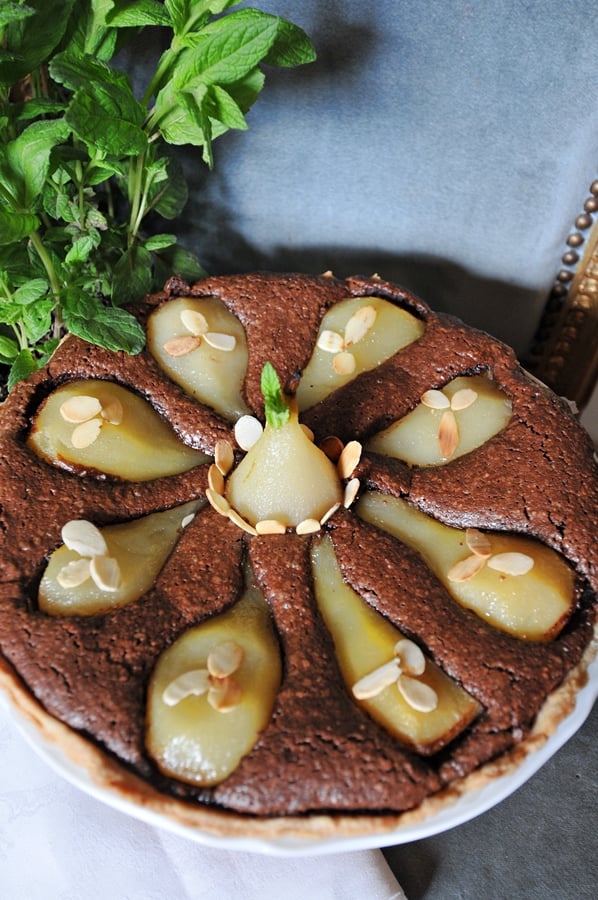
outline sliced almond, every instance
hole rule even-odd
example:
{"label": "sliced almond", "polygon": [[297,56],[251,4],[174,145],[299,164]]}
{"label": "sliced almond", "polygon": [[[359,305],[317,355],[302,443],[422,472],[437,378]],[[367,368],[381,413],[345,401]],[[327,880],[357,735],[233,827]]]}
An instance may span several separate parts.
{"label": "sliced almond", "polygon": [[348,351],[343,351],[336,354],[333,359],[333,367],[335,372],[339,375],[350,375],[356,370],[356,361],[354,355]]}
{"label": "sliced almond", "polygon": [[344,445],[342,441],[336,436],[327,436],[319,445],[319,447],[326,456],[334,462],[337,462],[342,452]]}
{"label": "sliced almond", "polygon": [[305,424],[301,423],[300,422],[300,426],[305,435],[306,435],[311,442],[313,442],[315,437],[314,433],[311,428]]}
{"label": "sliced almond", "polygon": [[459,433],[456,419],[452,410],[448,410],[443,413],[440,421],[438,433],[438,444],[441,456],[446,459],[453,455],[459,444]]}
{"label": "sliced almond", "polygon": [[115,558],[107,556],[94,556],[90,562],[90,575],[97,587],[106,592],[114,592],[118,590],[122,582],[122,578],[119,565]]}
{"label": "sliced almond", "polygon": [[57,581],[60,586],[66,589],[76,588],[85,582],[90,576],[90,560],[84,557],[71,561],[60,570],[57,575]]}
{"label": "sliced almond", "polygon": [[108,550],[105,540],[101,532],[94,524],[87,520],[81,519],[69,520],[62,528],[61,533],[62,540],[66,547],[84,557],[102,556],[107,554]]}
{"label": "sliced almond", "polygon": [[360,480],[357,478],[352,478],[346,484],[344,492],[343,505],[345,508],[349,508],[355,500],[360,487]]}
{"label": "sliced almond", "polygon": [[361,458],[362,446],[360,442],[354,440],[346,444],[337,462],[337,470],[341,479],[346,479],[350,477],[358,465]]}
{"label": "sliced almond", "polygon": [[400,675],[400,665],[396,658],[380,666],[357,681],[352,688],[352,692],[356,699],[363,700],[376,696],[387,687],[396,682]]}
{"label": "sliced almond", "polygon": [[214,460],[216,465],[222,474],[222,475],[226,476],[233,466],[234,462],[234,455],[232,446],[228,440],[218,440],[214,449]]}
{"label": "sliced almond", "polygon": [[100,433],[103,421],[99,418],[93,418],[76,426],[71,435],[71,443],[74,448],[79,449],[84,449],[94,443],[97,439]]}
{"label": "sliced almond", "polygon": [[268,520],[262,520],[256,523],[255,528],[258,535],[278,534],[282,534],[286,533],[286,525],[278,520],[270,519]]}
{"label": "sliced almond", "polygon": [[419,646],[407,638],[403,638],[398,641],[394,648],[394,652],[399,661],[400,668],[411,675],[421,675],[425,671],[426,663],[425,657]]}
{"label": "sliced almond", "polygon": [[207,669],[197,669],[186,672],[172,681],[166,688],[162,695],[163,702],[169,706],[173,706],[189,696],[200,696],[206,693],[210,686],[209,674]]}
{"label": "sliced almond", "polygon": [[242,690],[239,684],[231,677],[216,681],[218,682],[212,684],[208,693],[208,702],[217,712],[226,713],[231,711],[241,702],[242,696]]}
{"label": "sliced almond", "polygon": [[220,514],[227,518],[230,510],[230,505],[227,499],[221,494],[209,487],[206,491],[206,496],[211,506]]}
{"label": "sliced almond", "polygon": [[452,397],[450,403],[451,410],[457,411],[464,410],[473,404],[478,399],[478,394],[475,390],[468,388],[464,388],[457,391]]}
{"label": "sliced almond", "polygon": [[491,555],[491,542],[487,535],[477,529],[471,528],[467,528],[465,534],[465,539],[467,546],[475,555],[487,558]]}
{"label": "sliced almond", "polygon": [[337,502],[330,507],[323,515],[320,520],[320,525],[323,526],[334,514],[341,506],[340,502]]}
{"label": "sliced almond", "polygon": [[486,558],[475,554],[472,555],[458,562],[451,568],[447,574],[448,580],[457,583],[468,581],[476,575],[486,565]]}
{"label": "sliced almond", "polygon": [[224,495],[225,485],[224,477],[220,470],[215,463],[208,468],[208,480],[209,488],[214,492],[220,495]]}
{"label": "sliced almond", "polygon": [[101,417],[109,424],[116,426],[122,424],[124,413],[123,406],[119,399],[115,397],[116,398],[110,398],[106,403],[102,403],[101,412]]}
{"label": "sliced almond", "polygon": [[170,339],[163,344],[163,349],[167,355],[177,358],[187,355],[197,349],[201,343],[201,337],[192,335],[181,335]]}
{"label": "sliced almond", "polygon": [[83,423],[99,415],[102,409],[101,401],[95,397],[84,395],[78,395],[65,400],[60,407],[60,413],[63,419],[68,422],[74,424],[78,424]]}
{"label": "sliced almond", "polygon": [[441,390],[432,389],[425,392],[421,397],[421,403],[431,409],[437,410],[448,409],[450,406],[450,400]]}
{"label": "sliced almond", "polygon": [[225,352],[231,352],[235,349],[236,343],[236,339],[233,335],[215,332],[206,332],[203,336],[203,340],[213,348]]}
{"label": "sliced almond", "polygon": [[248,534],[257,535],[257,531],[254,526],[245,520],[234,508],[230,507],[228,511],[228,517],[232,523]]}
{"label": "sliced almond", "polygon": [[397,685],[399,691],[404,699],[411,707],[417,711],[426,713],[431,712],[438,706],[438,697],[434,689],[422,682],[403,674],[399,679]]}
{"label": "sliced almond", "polygon": [[239,418],[234,427],[235,440],[240,448],[246,451],[250,449],[259,439],[263,432],[263,425],[255,416],[245,415]]}
{"label": "sliced almond", "polygon": [[223,641],[214,647],[210,652],[207,659],[207,668],[210,675],[216,678],[224,678],[234,673],[238,669],[242,662],[244,657],[244,650],[240,645],[233,641]]}
{"label": "sliced almond", "polygon": [[343,350],[344,342],[342,335],[340,333],[330,330],[324,329],[319,335],[317,341],[317,347],[325,352],[338,353]]}
{"label": "sliced almond", "polygon": [[303,535],[307,534],[314,533],[320,530],[321,525],[319,520],[312,518],[305,519],[297,525],[295,530],[298,535]]}
{"label": "sliced almond", "polygon": [[344,334],[344,339],[345,347],[348,347],[360,341],[373,326],[376,319],[376,311],[373,306],[369,305],[359,308],[351,317],[347,323]]}
{"label": "sliced almond", "polygon": [[488,560],[488,567],[505,575],[519,576],[527,574],[532,568],[534,564],[533,558],[524,553],[516,552],[506,552],[491,556]]}
{"label": "sliced almond", "polygon": [[181,522],[181,528],[185,529],[186,528],[191,524],[195,517],[195,513],[190,513],[183,518]]}
{"label": "sliced almond", "polygon": [[209,327],[207,320],[203,314],[197,310],[188,308],[181,311],[180,315],[180,319],[185,328],[194,336],[202,336],[207,332]]}

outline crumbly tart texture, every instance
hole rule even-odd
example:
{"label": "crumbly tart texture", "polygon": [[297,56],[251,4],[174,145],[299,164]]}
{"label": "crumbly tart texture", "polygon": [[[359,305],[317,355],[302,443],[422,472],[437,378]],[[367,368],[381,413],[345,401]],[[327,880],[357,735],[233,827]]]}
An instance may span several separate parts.
{"label": "crumbly tart texture", "polygon": [[[363,446],[355,471],[360,499],[371,493],[401,500],[450,528],[523,536],[554,550],[573,573],[572,606],[558,633],[546,640],[526,640],[508,633],[456,602],[431,565],[417,550],[358,514],[360,500],[341,507],[314,533],[251,535],[205,501],[216,444],[225,439],[235,448],[236,462],[243,456],[234,439],[234,424],[170,379],[148,349],[134,357],[95,348],[70,336],[46,367],[15,388],[5,402],[0,419],[0,620],[1,682],[19,708],[105,784],[128,797],[184,822],[222,834],[350,834],[419,819],[486,778],[502,774],[542,741],[571,708],[592,651],[598,582],[596,543],[597,478],[591,443],[565,402],[528,376],[505,345],[447,315],[437,314],[405,290],[376,278],[257,274],[208,278],[190,287],[176,277],[140,307],[141,320],[177,297],[216,298],[241,322],[248,346],[243,392],[245,408],[263,422],[262,368],[271,361],[286,391],[294,392],[313,352],[324,313],[349,298],[382,298],[421,322],[421,334],[370,371],[364,371],[299,415],[318,443],[331,435]],[[264,598],[282,661],[282,676],[268,719],[252,748],[222,782],[203,787],[171,776],[159,768],[146,743],[148,685],[159,659],[185,632],[235,607],[244,592],[247,569]],[[344,581],[367,605],[423,650],[428,659],[475,699],[477,711],[469,725],[439,747],[421,751],[392,734],[357,703],[342,675],[337,648],[317,603],[311,559],[313,545],[324,536],[331,542]],[[104,379],[127,388],[145,400],[182,443],[209,458],[185,471],[141,481],[126,481],[64,460],[56,466],[33,451],[28,440],[42,404],[57,388],[80,379]],[[150,589],[131,604],[93,615],[52,615],[40,610],[37,592],[50,555],[62,543],[61,530],[67,520],[88,520],[100,528],[137,519],[198,500],[194,518],[182,531]],[[437,465],[416,465],[367,449],[368,441],[417,408],[427,391],[440,392],[457,377],[488,376],[511,404],[507,425],[475,449]]]}

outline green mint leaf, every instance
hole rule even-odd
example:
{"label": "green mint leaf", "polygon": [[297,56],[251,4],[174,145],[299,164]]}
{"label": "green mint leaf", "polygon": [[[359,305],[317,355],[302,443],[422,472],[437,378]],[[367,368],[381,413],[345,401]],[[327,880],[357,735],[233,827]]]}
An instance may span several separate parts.
{"label": "green mint leaf", "polygon": [[35,14],[35,10],[30,6],[18,4],[14,2],[4,2],[0,9],[0,28],[14,22],[21,21]]}
{"label": "green mint leaf", "polygon": [[47,280],[43,278],[34,278],[27,281],[26,283],[15,290],[13,294],[13,301],[18,304],[25,306],[34,303],[47,294],[49,287]]}
{"label": "green mint leaf", "polygon": [[144,117],[143,107],[134,100],[132,92],[122,91],[114,85],[91,84],[89,88],[77,90],[66,114],[65,119],[80,139],[90,146],[111,154],[122,156],[133,156],[143,153],[147,146],[147,136],[141,127]]}
{"label": "green mint leaf", "polygon": [[141,27],[149,25],[166,26],[171,25],[171,19],[163,4],[157,0],[136,0],[124,3],[116,0],[113,11],[108,13],[106,20],[109,25],[119,27]]}
{"label": "green mint leaf", "polygon": [[174,273],[181,276],[184,280],[191,284],[206,276],[206,273],[196,255],[180,245],[176,244],[163,250],[157,251],[154,255],[154,279],[151,290],[160,290],[170,276]]}
{"label": "green mint leaf", "polygon": [[66,140],[70,132],[68,125],[62,120],[33,122],[13,141],[6,145],[4,154],[0,157],[0,182],[9,188],[10,192],[23,211],[33,209],[41,195],[44,184],[50,168],[50,155],[54,146]]}
{"label": "green mint leaf", "polygon": [[28,213],[10,212],[0,206],[0,245],[9,245],[14,242],[18,242],[27,237],[39,227],[39,219],[33,214]]}
{"label": "green mint leaf", "polygon": [[237,4],[240,0],[165,0],[164,5],[169,13],[174,34],[178,36],[193,30],[198,30],[209,19],[210,14],[217,15],[229,7]]}
{"label": "green mint leaf", "polygon": [[209,85],[206,99],[206,111],[210,118],[224,125],[226,129],[246,130],[248,127],[244,116],[240,108],[231,95],[223,88],[218,85]]}
{"label": "green mint leaf", "polygon": [[290,419],[290,408],[283,395],[279,377],[276,371],[270,362],[267,362],[262,369],[261,378],[261,390],[265,404],[265,414],[267,423],[272,427],[277,428],[282,427]]}
{"label": "green mint leaf", "polygon": [[9,392],[19,382],[26,378],[38,369],[39,365],[30,349],[26,348],[20,350],[13,362],[8,376],[7,385]]}
{"label": "green mint leaf", "polygon": [[112,279],[112,298],[114,303],[120,306],[139,301],[144,296],[152,289],[152,263],[151,254],[144,246],[135,245],[124,253],[114,267]]}
{"label": "green mint leaf", "polygon": [[104,306],[87,295],[71,290],[65,299],[62,307],[64,322],[69,331],[82,339],[111,351],[124,351],[131,354],[139,353],[145,344],[145,332],[135,317],[126,310],[114,307]]}
{"label": "green mint leaf", "polygon": [[276,38],[264,61],[267,65],[283,67],[292,67],[313,62],[316,57],[315,47],[308,36],[299,26],[279,17]]}
{"label": "green mint leaf", "polygon": [[33,10],[33,14],[7,24],[4,39],[5,44],[16,58],[11,61],[0,61],[0,84],[9,87],[35,70],[48,58],[58,45],[66,32],[74,0],[28,0],[27,7]]}
{"label": "green mint leaf", "polygon": [[0,334],[0,364],[7,365],[11,364],[18,354],[19,348],[17,341],[5,335]]}
{"label": "green mint leaf", "polygon": [[170,234],[158,234],[150,237],[145,240],[144,243],[145,248],[150,251],[156,251],[168,248],[169,247],[176,243],[176,235]]}
{"label": "green mint leaf", "polygon": [[188,188],[180,162],[173,157],[162,157],[153,164],[162,171],[156,173],[152,180],[152,184],[148,196],[150,205],[164,218],[170,220],[175,219],[182,211],[188,201]]}
{"label": "green mint leaf", "polygon": [[242,9],[206,25],[199,34],[190,34],[186,40],[188,51],[180,54],[174,73],[173,80],[180,89],[199,80],[205,84],[224,84],[237,81],[258,65],[265,57],[276,39],[278,28],[277,17],[252,9]]}
{"label": "green mint leaf", "polygon": [[54,299],[48,299],[42,301],[38,300],[35,304],[32,304],[24,308],[21,321],[25,330],[26,336],[30,344],[34,345],[40,340],[50,331],[52,323],[52,313],[55,307]]}

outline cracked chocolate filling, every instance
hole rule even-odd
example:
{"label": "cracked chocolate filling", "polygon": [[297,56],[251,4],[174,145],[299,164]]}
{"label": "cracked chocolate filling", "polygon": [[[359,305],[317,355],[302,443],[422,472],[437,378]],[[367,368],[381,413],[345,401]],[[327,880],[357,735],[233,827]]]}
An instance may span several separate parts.
{"label": "cracked chocolate filling", "polygon": [[[591,639],[596,615],[597,561],[595,540],[597,485],[591,443],[563,401],[525,375],[508,347],[448,316],[436,314],[406,291],[378,280],[256,274],[206,279],[191,287],[175,277],[138,311],[142,320],[161,303],[178,296],[216,296],[243,322],[250,355],[244,389],[247,405],[260,417],[264,416],[259,377],[265,361],[271,361],[286,386],[295,385],[312,352],[322,315],[334,304],[350,296],[381,296],[424,321],[424,335],[373,370],[363,373],[301,416],[319,441],[331,434],[362,441],[414,409],[423,393],[461,375],[488,373],[512,402],[512,417],[506,428],[478,449],[443,466],[419,468],[364,451],[358,473],[363,487],[401,497],[446,524],[530,535],[559,552],[577,572],[576,605],[558,638],[546,643],[523,641],[494,629],[451,598],[417,553],[343,509],[326,523],[345,581],[479,701],[481,713],[451,744],[426,757],[404,748],[356,705],[343,684],[331,639],[316,606],[309,559],[311,537],[253,538],[205,505],[183,533],[151,591],[131,605],[102,615],[51,617],[37,610],[37,585],[66,518],[86,518],[98,525],[123,521],[206,496],[207,466],[147,483],[127,483],[93,472],[51,466],[28,449],[25,440],[39,405],[54,388],[74,378],[108,378],[140,393],[188,445],[211,454],[218,438],[232,439],[232,425],[189,397],[164,375],[147,350],[135,357],[107,352],[69,336],[45,368],[15,388],[4,405],[0,421],[0,651],[37,703],[160,791],[192,803],[262,817],[320,812],[345,813],[398,812],[416,807],[427,797],[523,741],[548,696],[577,664]],[[161,775],[145,748],[145,699],[149,677],[161,653],[189,628],[232,606],[243,591],[243,561],[247,560],[269,605],[283,658],[283,679],[270,723],[235,771],[215,788],[198,788]]]}

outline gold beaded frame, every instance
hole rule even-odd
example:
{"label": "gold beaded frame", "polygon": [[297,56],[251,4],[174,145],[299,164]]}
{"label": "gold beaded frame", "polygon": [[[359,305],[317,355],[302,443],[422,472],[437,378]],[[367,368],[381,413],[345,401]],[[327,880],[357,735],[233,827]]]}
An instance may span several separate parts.
{"label": "gold beaded frame", "polygon": [[598,379],[598,179],[591,184],[584,206],[584,210],[576,219],[566,241],[567,247],[561,258],[561,265],[546,303],[526,364],[530,371],[557,393],[574,401],[581,410],[588,402]]}

